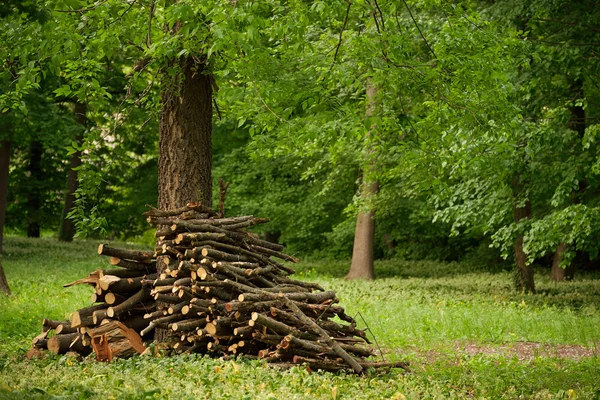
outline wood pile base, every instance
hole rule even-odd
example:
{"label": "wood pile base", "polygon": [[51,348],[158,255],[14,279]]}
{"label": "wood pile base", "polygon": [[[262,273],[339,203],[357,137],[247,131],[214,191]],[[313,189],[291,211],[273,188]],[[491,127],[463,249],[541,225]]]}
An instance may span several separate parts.
{"label": "wood pile base", "polygon": [[33,340],[33,354],[44,348],[59,355],[71,351],[85,356],[93,352],[99,361],[109,361],[117,357],[126,357],[145,351],[144,343],[156,341],[166,344],[172,352],[200,353],[228,357],[240,355],[263,359],[281,366],[306,364],[311,368],[331,371],[348,370],[361,374],[367,368],[396,367],[407,369],[407,363],[374,362],[367,359],[375,354],[363,330],[357,328],[355,320],[345,313],[333,291],[326,291],[318,284],[292,279],[293,269],[277,260],[297,262],[296,258],[283,253],[283,246],[265,241],[243,229],[269,221],[251,216],[224,218],[214,211],[199,204],[191,203],[177,210],[152,209],[146,213],[149,222],[156,227],[157,244],[154,252],[127,250],[100,244],[98,254],[110,257],[110,268],[92,272],[89,276],[66,285],[86,284],[94,288],[90,306],[75,311],[69,321],[44,320],[42,333]]}

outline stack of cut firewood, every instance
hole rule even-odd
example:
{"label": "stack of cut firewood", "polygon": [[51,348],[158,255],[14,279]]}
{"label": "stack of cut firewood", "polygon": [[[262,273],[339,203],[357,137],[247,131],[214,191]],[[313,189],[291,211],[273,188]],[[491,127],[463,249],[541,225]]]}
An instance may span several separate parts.
{"label": "stack of cut firewood", "polygon": [[[283,253],[283,246],[266,241],[243,229],[269,221],[251,216],[225,218],[213,210],[198,204],[191,203],[177,210],[152,209],[146,213],[149,222],[156,227],[157,246],[154,253],[120,249],[104,245],[99,245],[98,254],[110,256],[110,264],[121,268],[96,271],[85,278],[69,284],[90,284],[96,288],[92,300],[96,305],[76,311],[68,322],[45,321],[44,332],[34,340],[34,347],[61,353],[71,350],[81,354],[95,352],[99,359],[106,360],[145,350],[136,334],[146,343],[153,340],[167,344],[169,349],[181,352],[195,352],[224,356],[244,355],[283,365],[308,364],[311,368],[335,371],[349,368],[358,373],[369,367],[392,366],[407,368],[405,363],[370,362],[365,359],[374,355],[364,331],[357,329],[355,320],[346,314],[333,291],[326,291],[317,284],[292,279],[293,269],[277,260],[297,262],[296,258]],[[49,330],[54,330],[54,336],[48,339]]]}

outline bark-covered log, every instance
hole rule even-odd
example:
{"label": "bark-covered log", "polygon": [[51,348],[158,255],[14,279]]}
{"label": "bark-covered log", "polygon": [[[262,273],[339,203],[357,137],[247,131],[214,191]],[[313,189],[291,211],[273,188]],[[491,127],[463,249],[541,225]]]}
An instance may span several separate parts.
{"label": "bark-covered log", "polygon": [[106,309],[109,306],[105,304],[99,304],[93,306],[84,308],[76,311],[72,314],[70,323],[71,327],[77,328],[83,326],[92,325],[93,323],[92,315],[94,311]]}
{"label": "bark-covered log", "polygon": [[153,258],[153,252],[131,250],[123,249],[112,247],[107,244],[100,244],[98,248],[98,254],[112,257],[116,257],[122,259],[138,261],[146,263],[151,263]]}
{"label": "bark-covered log", "polygon": [[112,321],[109,323],[91,330],[88,333],[91,338],[91,343],[98,361],[110,361],[114,358],[119,357],[127,357],[137,353],[140,354],[145,350],[141,337],[134,330],[127,327],[123,324],[117,321]]}
{"label": "bark-covered log", "polygon": [[130,297],[126,300],[118,305],[109,307],[106,314],[110,318],[119,318],[119,316],[125,312],[130,310],[139,303],[143,304],[147,300],[151,299],[150,290],[146,287],[142,287],[137,293]]}
{"label": "bark-covered log", "polygon": [[143,272],[148,273],[156,272],[156,261],[148,262],[144,262],[134,261],[118,258],[120,257],[111,257],[109,261],[110,265],[116,266],[127,269],[134,270],[138,270]]}
{"label": "bark-covered log", "polygon": [[69,333],[71,334],[57,335],[53,336],[52,338],[48,339],[47,346],[48,350],[55,354],[64,354],[69,351],[73,351],[83,355],[87,355],[91,352],[91,348],[87,346],[83,345],[80,333]]}

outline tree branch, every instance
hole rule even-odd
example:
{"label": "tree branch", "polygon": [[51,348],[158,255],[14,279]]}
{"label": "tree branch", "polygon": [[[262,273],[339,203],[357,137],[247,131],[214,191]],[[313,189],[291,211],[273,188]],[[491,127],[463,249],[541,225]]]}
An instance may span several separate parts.
{"label": "tree branch", "polygon": [[343,37],[343,33],[347,25],[348,20],[349,18],[349,14],[352,3],[351,2],[347,0],[348,8],[347,6],[344,22],[341,30],[339,34],[339,39],[336,48],[332,63],[329,69],[329,71],[331,71],[336,62],[340,47],[341,47]]}
{"label": "tree branch", "polygon": [[438,58],[437,57],[435,53],[422,32],[411,11],[406,1],[407,0],[402,0],[405,5],[413,22],[429,50],[433,54],[434,58]]}

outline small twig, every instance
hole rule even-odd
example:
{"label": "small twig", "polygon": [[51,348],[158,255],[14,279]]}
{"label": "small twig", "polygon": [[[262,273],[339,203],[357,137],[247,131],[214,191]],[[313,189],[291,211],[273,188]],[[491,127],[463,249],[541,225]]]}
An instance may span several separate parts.
{"label": "small twig", "polygon": [[437,58],[436,54],[435,53],[422,32],[411,11],[408,5],[405,0],[403,0],[404,3],[407,9],[412,20],[420,34],[426,45],[435,58]]}
{"label": "small twig", "polygon": [[375,5],[378,11],[380,16],[381,22],[382,31],[385,31],[385,23],[383,14],[379,5],[377,1],[378,0],[374,0]]}
{"label": "small twig", "polygon": [[278,119],[282,122],[286,122],[283,118],[276,114],[268,105],[260,94],[260,93],[256,87],[254,85],[253,88],[255,91],[258,97],[262,102],[266,109],[270,112]]}
{"label": "small twig", "polygon": [[121,20],[126,13],[130,11],[133,6],[137,3],[137,0],[134,0],[129,6],[119,17],[107,24],[107,27],[110,26],[116,22]]}
{"label": "small twig", "polygon": [[216,109],[219,120],[222,120],[222,116],[220,110],[216,101],[216,98],[213,97],[213,102],[215,109]]}
{"label": "small twig", "polygon": [[152,21],[155,8],[155,0],[151,0],[148,20],[147,27],[147,33],[146,44],[149,49],[151,46],[151,33]]}
{"label": "small twig", "polygon": [[367,328],[367,329],[371,334],[373,337],[375,343],[379,350],[381,357],[384,362],[386,361],[383,355],[383,351],[379,344],[378,343],[375,336],[373,332],[370,328],[366,321],[360,312],[356,312],[358,313],[355,316],[355,320],[357,315],[358,317],[359,315],[362,320]]}
{"label": "small twig", "polygon": [[220,189],[219,194],[219,213],[221,218],[224,218],[225,214],[225,203],[226,193],[228,188],[230,184],[230,182],[225,183],[222,178],[219,178],[219,185]]}

